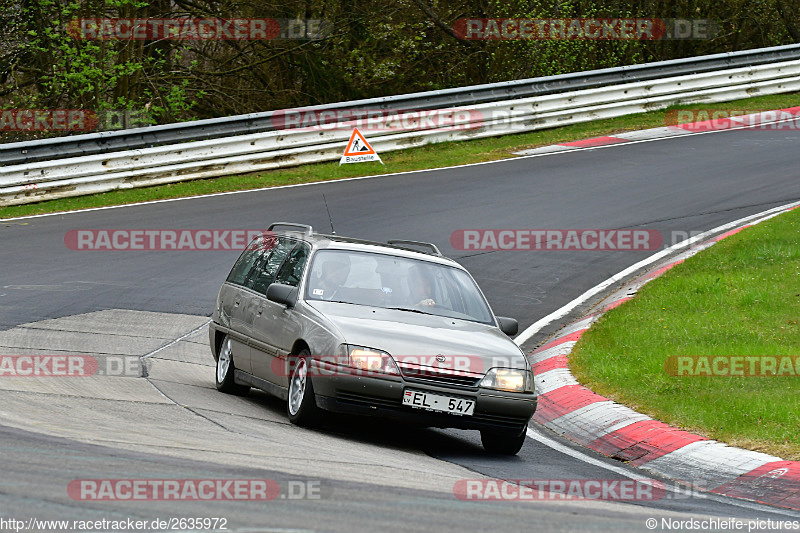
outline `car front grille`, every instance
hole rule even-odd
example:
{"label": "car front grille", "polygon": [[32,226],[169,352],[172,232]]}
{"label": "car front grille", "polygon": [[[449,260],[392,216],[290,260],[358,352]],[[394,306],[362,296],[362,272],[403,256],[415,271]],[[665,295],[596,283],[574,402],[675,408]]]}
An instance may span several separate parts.
{"label": "car front grille", "polygon": [[441,368],[399,363],[400,373],[409,381],[415,381],[427,383],[461,387],[476,388],[483,375],[467,372],[450,370]]}

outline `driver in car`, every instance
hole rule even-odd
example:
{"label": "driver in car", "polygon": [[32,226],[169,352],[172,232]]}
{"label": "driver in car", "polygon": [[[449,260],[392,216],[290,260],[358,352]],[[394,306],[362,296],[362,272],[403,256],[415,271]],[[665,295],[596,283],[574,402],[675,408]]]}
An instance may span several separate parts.
{"label": "driver in car", "polygon": [[316,288],[313,293],[320,296],[325,300],[331,300],[337,297],[337,296],[350,274],[350,264],[348,258],[334,258],[326,261],[321,267],[321,275]]}
{"label": "driver in car", "polygon": [[434,280],[428,272],[419,267],[415,267],[411,269],[409,280],[409,285],[411,296],[411,300],[415,306],[435,306],[437,302],[433,299],[434,291]]}

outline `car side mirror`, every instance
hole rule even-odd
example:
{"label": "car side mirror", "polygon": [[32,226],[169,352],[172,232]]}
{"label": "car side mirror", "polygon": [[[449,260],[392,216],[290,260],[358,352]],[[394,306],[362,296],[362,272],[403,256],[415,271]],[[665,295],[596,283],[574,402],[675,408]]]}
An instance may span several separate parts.
{"label": "car side mirror", "polygon": [[503,333],[509,336],[515,336],[518,332],[519,327],[517,320],[507,317],[496,317],[499,327]]}
{"label": "car side mirror", "polygon": [[289,308],[294,307],[297,301],[297,288],[292,286],[279,283],[273,283],[269,285],[266,294],[266,298],[271,301],[281,304]]}

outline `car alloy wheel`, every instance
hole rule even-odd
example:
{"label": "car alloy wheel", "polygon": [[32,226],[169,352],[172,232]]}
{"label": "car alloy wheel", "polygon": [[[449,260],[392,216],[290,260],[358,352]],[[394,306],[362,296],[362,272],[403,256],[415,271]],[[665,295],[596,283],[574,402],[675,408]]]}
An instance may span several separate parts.
{"label": "car alloy wheel", "polygon": [[303,350],[297,355],[289,381],[288,402],[288,418],[294,424],[302,426],[313,426],[319,421],[320,411],[316,404],[316,400],[308,362],[310,354],[309,350]]}
{"label": "car alloy wheel", "polygon": [[306,389],[307,377],[307,364],[305,358],[298,359],[298,361],[292,374],[289,390],[289,411],[291,415],[296,415],[300,408],[303,401]]}
{"label": "car alloy wheel", "polygon": [[245,395],[251,390],[249,386],[235,383],[234,377],[235,373],[235,367],[233,357],[232,341],[230,337],[226,335],[221,344],[216,366],[216,388],[221,392],[239,395]]}
{"label": "car alloy wheel", "polygon": [[230,338],[226,337],[222,345],[216,367],[217,377],[217,383],[223,383],[228,373],[232,358],[232,351]]}

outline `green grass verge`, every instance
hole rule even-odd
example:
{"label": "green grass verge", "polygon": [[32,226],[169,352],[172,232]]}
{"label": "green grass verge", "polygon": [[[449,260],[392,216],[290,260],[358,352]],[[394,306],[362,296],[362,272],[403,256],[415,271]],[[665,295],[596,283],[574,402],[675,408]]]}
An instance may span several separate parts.
{"label": "green grass verge", "polygon": [[[535,147],[665,125],[665,110],[646,113],[528,133],[467,141],[443,143],[381,154],[385,167],[376,162],[338,166],[338,162],[312,164],[245,175],[191,181],[159,186],[120,190],[99,194],[0,208],[0,218],[6,218],[163,199],[209,194],[213,193],[365,176],[483,162],[513,157],[512,152]],[[797,105],[797,93],[759,97],[718,104],[675,106],[669,109],[708,107],[740,109],[779,109]]]}
{"label": "green grass verge", "polygon": [[657,279],[644,286],[634,299],[607,313],[580,339],[570,358],[570,366],[577,379],[594,391],[667,423],[731,444],[772,454],[791,460],[800,460],[800,376],[766,377],[683,377],[667,375],[664,362],[669,355],[800,355],[800,209],[796,209],[731,236],[673,268]]}

